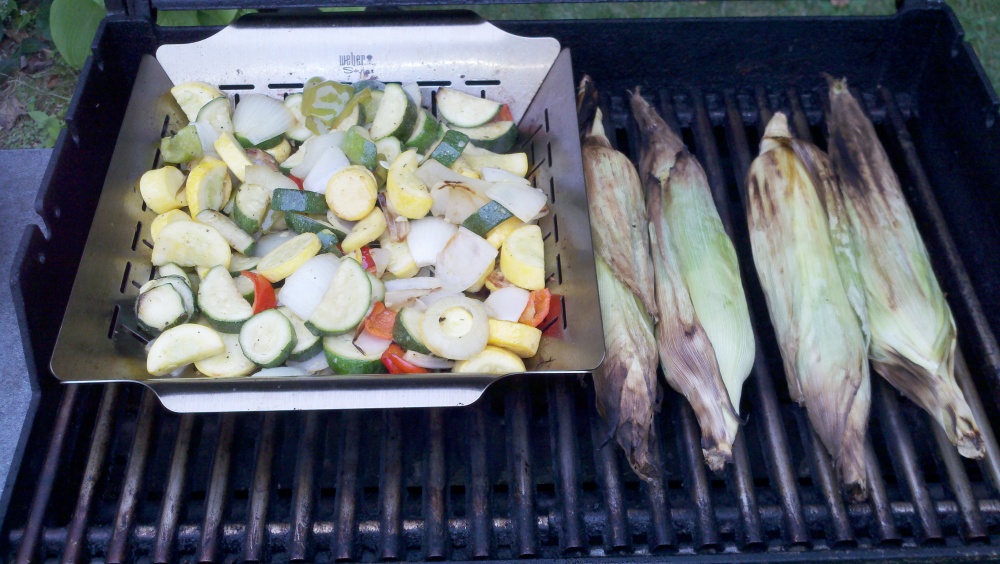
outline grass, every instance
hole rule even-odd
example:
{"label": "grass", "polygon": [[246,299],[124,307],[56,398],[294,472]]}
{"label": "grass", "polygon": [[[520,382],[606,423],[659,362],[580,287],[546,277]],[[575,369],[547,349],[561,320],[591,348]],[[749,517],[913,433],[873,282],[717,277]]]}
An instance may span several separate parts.
{"label": "grass", "polygon": [[[51,146],[64,123],[65,111],[73,92],[78,75],[55,51],[48,33],[47,13],[50,0],[0,0],[0,17],[4,22],[6,34],[0,40],[0,149]],[[716,17],[889,15],[895,12],[895,0],[851,0],[846,6],[838,7],[825,0],[703,0],[687,2],[658,2],[567,4],[533,4],[478,6],[473,8],[487,19],[561,19],[647,17]],[[949,0],[949,5],[954,9],[994,88],[1000,92],[1000,0]]]}

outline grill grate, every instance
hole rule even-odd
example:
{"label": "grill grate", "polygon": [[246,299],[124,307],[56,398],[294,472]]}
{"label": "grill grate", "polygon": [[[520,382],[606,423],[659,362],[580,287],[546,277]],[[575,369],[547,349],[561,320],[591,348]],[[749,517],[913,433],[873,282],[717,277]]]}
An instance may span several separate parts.
{"label": "grill grate", "polygon": [[[665,118],[678,126],[706,169],[721,214],[741,256],[758,339],[757,358],[741,412],[749,417],[734,447],[734,464],[716,476],[702,462],[697,424],[689,406],[674,392],[665,393],[654,454],[668,471],[660,484],[644,485],[631,473],[595,411],[589,379],[513,377],[496,384],[476,406],[464,409],[202,415],[178,415],[165,411],[151,394],[136,386],[66,386],[53,393],[61,398],[39,479],[19,476],[25,503],[12,505],[0,552],[18,561],[32,557],[150,562],[407,560],[675,554],[677,558],[740,554],[765,560],[813,558],[825,554],[863,558],[920,555],[965,556],[994,556],[1000,525],[1000,456],[964,357],[957,357],[958,380],[986,434],[987,458],[979,464],[960,458],[931,419],[875,376],[867,458],[871,497],[867,503],[845,504],[829,457],[809,426],[803,410],[789,402],[776,347],[751,262],[739,190],[764,124],[774,110],[789,111],[797,135],[824,144],[822,91],[677,91],[651,89]],[[945,250],[935,267],[959,281],[955,299],[973,311],[981,311],[933,197],[906,123],[916,119],[903,97],[883,90],[862,94],[915,209],[930,245]],[[623,97],[610,96],[607,128],[622,150],[638,155],[638,137]],[[972,323],[968,337],[988,350],[993,338],[986,324]],[[622,92],[629,84],[599,84],[607,92]]]}

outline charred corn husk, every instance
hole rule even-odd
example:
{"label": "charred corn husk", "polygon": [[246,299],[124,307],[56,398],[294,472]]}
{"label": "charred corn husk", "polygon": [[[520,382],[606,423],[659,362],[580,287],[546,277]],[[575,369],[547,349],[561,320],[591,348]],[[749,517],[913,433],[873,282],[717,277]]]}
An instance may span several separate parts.
{"label": "charred corn husk", "polygon": [[954,379],[955,324],[896,176],[872,125],[843,81],[830,78],[828,128],[830,135],[830,157],[841,186],[858,247],[858,263],[866,295],[871,336],[870,357],[876,371],[897,389],[932,415],[942,427],[963,456],[977,459],[985,455],[979,429],[963,394]]}
{"label": "charred corn husk", "polygon": [[752,368],[755,351],[754,337],[734,246],[726,233],[714,203],[704,170],[678,137],[640,94],[638,87],[631,98],[631,106],[642,136],[640,178],[646,188],[657,303],[661,314],[656,330],[661,365],[668,383],[686,398],[693,408],[701,428],[703,453],[710,468],[717,471],[732,459],[732,445],[739,428],[738,410],[743,385]]}
{"label": "charred corn husk", "polygon": [[[655,307],[645,205],[636,169],[624,155],[612,149],[604,134],[598,109],[592,126],[583,140],[582,153],[597,267],[597,278],[607,351],[604,362],[594,374],[597,406],[636,474],[649,481],[659,474],[658,464],[653,459],[649,448],[655,438],[653,417],[658,408],[656,373],[657,354],[653,331]],[[596,96],[588,77],[581,84],[581,98]],[[585,117],[581,122],[591,121]]]}
{"label": "charred corn husk", "polygon": [[754,260],[778,341],[791,397],[805,407],[813,427],[834,459],[849,498],[863,499],[867,493],[864,459],[864,442],[870,404],[870,389],[864,305],[853,261],[854,251],[827,156],[809,143],[791,138],[785,116],[778,112],[767,126],[758,156],[753,162],[746,181],[748,221]]}

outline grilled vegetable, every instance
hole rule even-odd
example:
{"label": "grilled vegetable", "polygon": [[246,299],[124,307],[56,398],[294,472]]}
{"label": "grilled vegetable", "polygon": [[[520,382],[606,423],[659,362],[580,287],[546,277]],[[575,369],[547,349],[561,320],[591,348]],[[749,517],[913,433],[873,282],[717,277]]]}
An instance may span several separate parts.
{"label": "grilled vegetable", "polygon": [[751,370],[755,352],[754,337],[734,246],[726,233],[714,204],[706,175],[700,165],[681,140],[641,96],[638,87],[630,102],[643,138],[640,177],[646,186],[657,303],[662,316],[656,330],[661,362],[667,382],[689,400],[701,427],[703,452],[708,465],[717,472],[732,459],[732,448],[739,426],[738,411],[743,384]]}
{"label": "grilled vegetable", "polygon": [[[655,439],[654,412],[658,410],[656,372],[657,351],[652,327],[657,310],[653,289],[652,264],[649,254],[648,231],[644,228],[648,221],[638,174],[625,156],[613,149],[605,136],[599,109],[593,119],[593,127],[584,137],[582,154],[594,241],[599,297],[607,353],[603,365],[593,373],[598,409],[618,442],[622,446],[633,469],[642,479],[651,480],[660,473],[649,447]],[[589,77],[584,77],[579,90],[578,107],[596,95]],[[586,123],[591,117],[587,115],[580,120]]]}
{"label": "grilled vegetable", "polygon": [[864,444],[870,401],[870,387],[867,357],[868,341],[863,303],[850,299],[860,288],[847,263],[853,253],[849,237],[834,236],[830,229],[846,222],[836,199],[837,191],[827,157],[813,145],[791,138],[785,116],[778,112],[767,126],[759,155],[753,162],[746,181],[748,221],[754,259],[778,341],[792,399],[805,406],[813,427],[834,459],[849,498],[864,499],[867,487],[864,460]]}
{"label": "grilled vegetable", "polygon": [[834,171],[838,175],[857,244],[859,270],[863,281],[871,332],[870,358],[876,371],[901,392],[932,415],[964,457],[981,458],[985,454],[980,431],[962,392],[954,380],[955,323],[930,263],[928,254],[900,188],[899,182],[871,123],[847,88],[846,81],[830,78],[828,128],[830,135],[830,155]]}

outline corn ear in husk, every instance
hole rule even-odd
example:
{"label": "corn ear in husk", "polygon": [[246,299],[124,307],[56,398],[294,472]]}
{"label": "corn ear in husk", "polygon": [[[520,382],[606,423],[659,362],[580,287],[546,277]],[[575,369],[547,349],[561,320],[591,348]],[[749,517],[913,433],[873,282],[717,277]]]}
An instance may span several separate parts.
{"label": "corn ear in husk", "polygon": [[964,396],[954,379],[954,358],[956,342],[956,327],[951,313],[930,263],[929,256],[901,190],[900,185],[873,127],[844,81],[828,77],[830,105],[828,125],[832,166],[838,177],[858,245],[858,263],[866,294],[871,335],[870,357],[876,371],[901,392],[933,416],[962,455],[971,458],[983,458],[984,448],[980,432]]}
{"label": "corn ear in husk", "polygon": [[732,448],[739,426],[738,408],[743,385],[752,368],[755,352],[754,337],[735,249],[723,226],[703,169],[679,138],[641,95],[638,88],[631,97],[631,106],[642,136],[640,177],[646,188],[657,301],[661,315],[656,331],[661,363],[667,382],[686,398],[692,406],[701,428],[703,453],[710,468],[717,471],[732,459]]}
{"label": "corn ear in husk", "polygon": [[871,395],[867,354],[868,345],[863,296],[854,260],[853,243],[827,156],[814,146],[791,137],[784,114],[776,113],[766,129],[758,157],[753,161],[746,183],[747,213],[753,256],[780,348],[791,398],[805,406],[810,422],[834,460],[849,498],[857,500],[867,496],[864,445]]}
{"label": "corn ear in husk", "polygon": [[[656,306],[654,298],[647,226],[648,220],[637,172],[627,157],[612,148],[604,134],[600,111],[593,103],[593,116],[581,116],[581,123],[592,123],[584,138],[582,147],[583,163],[595,249],[599,298],[606,344],[606,359],[594,373],[597,407],[637,475],[648,481],[660,475],[660,469],[651,452],[651,445],[656,436],[653,418],[659,407],[656,374],[657,355],[653,327]],[[596,93],[588,76],[580,85],[580,100],[596,100]]]}

